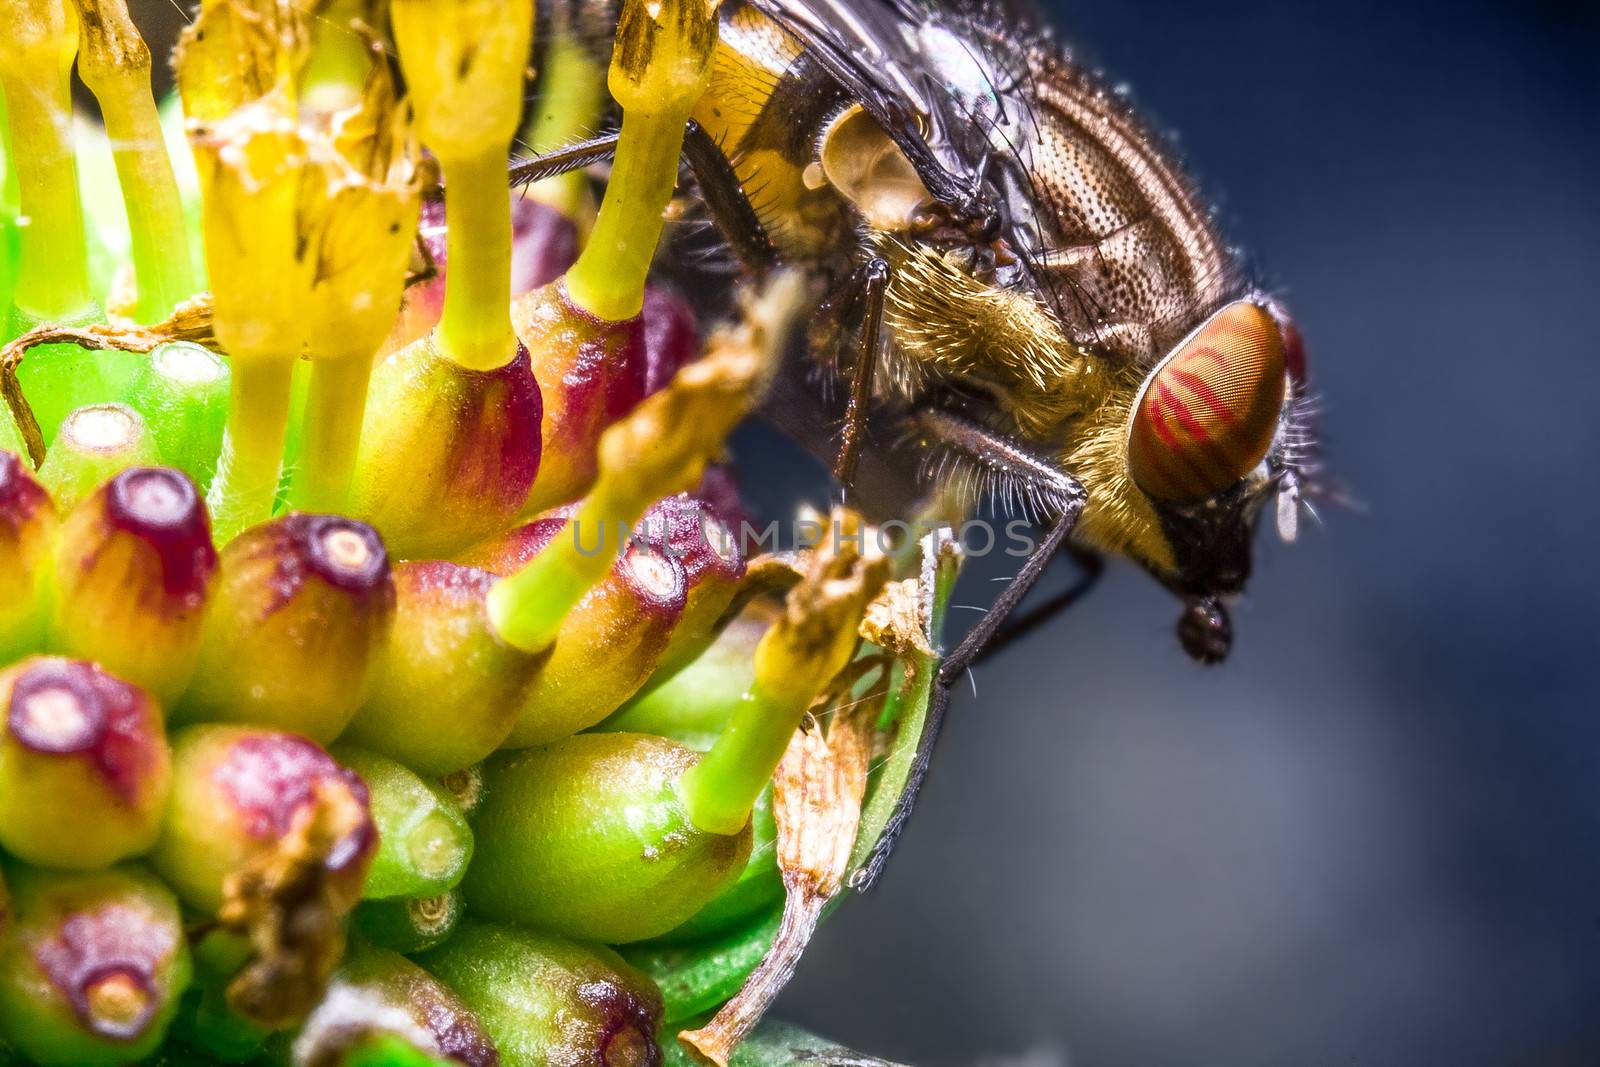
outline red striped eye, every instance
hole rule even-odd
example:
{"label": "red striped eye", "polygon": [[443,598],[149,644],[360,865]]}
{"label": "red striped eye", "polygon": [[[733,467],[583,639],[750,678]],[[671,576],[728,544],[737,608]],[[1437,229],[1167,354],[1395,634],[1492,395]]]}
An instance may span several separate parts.
{"label": "red striped eye", "polygon": [[1259,463],[1271,446],[1286,388],[1285,357],[1282,336],[1275,320],[1262,307],[1240,300],[1221,309],[1154,371],[1137,403],[1129,433],[1128,464],[1135,483],[1151,497],[1163,500],[1188,500],[1211,495],[1234,485]]}

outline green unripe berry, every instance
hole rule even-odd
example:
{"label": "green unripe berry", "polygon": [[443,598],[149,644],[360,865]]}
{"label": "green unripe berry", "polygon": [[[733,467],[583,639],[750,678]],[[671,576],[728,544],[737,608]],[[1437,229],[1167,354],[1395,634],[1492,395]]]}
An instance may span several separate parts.
{"label": "green unripe berry", "polygon": [[350,746],[338,746],[332,753],[343,765],[359,774],[368,788],[373,820],[379,834],[379,843],[362,895],[367,899],[434,897],[454,887],[465,873],[473,851],[473,835],[462,813],[441,787],[428,782],[394,760]]}
{"label": "green unripe berry", "polygon": [[445,941],[453,932],[465,913],[464,901],[460,889],[451,889],[437,896],[407,899],[367,900],[358,905],[352,916],[353,929],[374,945],[408,955],[428,950]]}
{"label": "green unripe berry", "polygon": [[751,837],[748,826],[732,836],[702,832],[690,822],[678,794],[678,779],[698,758],[690,749],[659,737],[616,733],[577,735],[554,744],[497,758],[487,770],[488,797],[475,825],[479,853],[463,884],[468,902],[474,912],[575,937],[615,944],[659,936],[686,921],[708,903],[746,865]]}
{"label": "green unripe berry", "polygon": [[655,1033],[661,1016],[661,997],[653,984],[606,948],[571,942],[559,937],[468,920],[447,943],[420,958],[421,965],[450,985],[474,1012],[499,1048],[501,1067],[541,1067],[558,1064],[603,1064],[609,1067],[641,1067],[660,1062]]}

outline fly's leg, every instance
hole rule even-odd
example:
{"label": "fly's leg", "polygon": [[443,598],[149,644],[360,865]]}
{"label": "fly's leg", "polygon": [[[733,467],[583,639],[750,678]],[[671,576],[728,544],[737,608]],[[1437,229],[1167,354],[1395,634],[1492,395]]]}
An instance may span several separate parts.
{"label": "fly's leg", "polygon": [[1007,621],[975,659],[974,665],[980,664],[1015,642],[1051,620],[1084,597],[1097,585],[1104,572],[1104,558],[1098,554],[1082,550],[1069,545],[1062,553],[1076,564],[1079,574],[1069,587],[1018,617]]}
{"label": "fly's leg", "polygon": [[[694,175],[714,224],[747,269],[760,278],[776,263],[776,254],[762,223],[750,203],[729,161],[711,136],[692,119],[685,126],[683,158]],[[525,185],[612,159],[615,153],[619,134],[611,132],[513,163],[508,170],[509,185]]]}
{"label": "fly's leg", "polygon": [[518,159],[508,168],[509,185],[518,186],[530,184],[612,159],[615,154],[619,133],[613,131],[535,156]]}
{"label": "fly's leg", "polygon": [[878,360],[878,348],[889,275],[888,262],[875,256],[858,270],[858,297],[864,304],[864,313],[857,335],[856,352],[843,432],[833,467],[834,478],[845,488],[847,496],[852,492],[866,428],[866,422]]}

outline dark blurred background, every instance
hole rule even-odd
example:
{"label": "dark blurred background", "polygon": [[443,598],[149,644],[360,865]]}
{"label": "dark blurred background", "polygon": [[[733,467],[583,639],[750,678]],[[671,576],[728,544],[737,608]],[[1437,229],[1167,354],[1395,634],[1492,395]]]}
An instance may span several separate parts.
{"label": "dark blurred background", "polygon": [[[1600,717],[1595,700],[1599,422],[1588,409],[1600,392],[1600,12],[1587,0],[1491,3],[1054,0],[1062,32],[1171,132],[1263,280],[1284,291],[1310,343],[1328,458],[1366,513],[1332,510],[1293,547],[1264,543],[1230,662],[1210,671],[1189,664],[1171,636],[1175,603],[1142,575],[1116,568],[1088,602],[977,671],[977,696],[958,696],[921,808],[882,886],[829,921],[780,1005],[780,1014],[863,1049],[919,1065],[1016,1063],[1039,1067],[1267,1067],[1600,1064]],[[779,508],[818,471],[787,463],[796,476],[753,487],[766,507]],[[746,457],[783,446],[753,429],[739,438]],[[167,0],[144,0],[140,20],[181,18]],[[993,594],[981,580],[962,590],[968,604]]]}

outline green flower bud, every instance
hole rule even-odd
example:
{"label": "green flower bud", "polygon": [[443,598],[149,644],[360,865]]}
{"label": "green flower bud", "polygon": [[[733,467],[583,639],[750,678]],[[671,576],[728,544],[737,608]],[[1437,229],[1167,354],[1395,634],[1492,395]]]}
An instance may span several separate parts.
{"label": "green flower bud", "polygon": [[484,773],[482,764],[474,764],[460,770],[443,775],[437,779],[438,783],[452,799],[469,823],[473,820],[484,799]]}
{"label": "green flower bud", "polygon": [[[17,370],[17,379],[39,426],[43,443],[49,448],[55,444],[65,420],[75,411],[83,407],[112,403],[127,398],[128,385],[136,375],[141,357],[132,353],[88,349],[68,341],[30,347]],[[43,323],[38,321],[24,320],[14,311],[8,334],[21,334]],[[93,315],[75,316],[62,325],[87,325],[101,318],[97,310]]]}
{"label": "green flower bud", "polygon": [[746,865],[751,839],[748,826],[734,834],[703,833],[690,822],[678,794],[679,778],[698,758],[691,750],[660,737],[617,733],[573,736],[546,747],[497,758],[487,769],[488,796],[476,824],[477,858],[463,883],[469,906],[477,913],[585,939],[620,943],[659,936],[684,922],[706,905]]}
{"label": "green flower bud", "polygon": [[441,787],[432,784],[393,760],[346,745],[334,748],[333,754],[343,765],[359,774],[369,790],[372,815],[380,840],[362,895],[368,899],[432,897],[454,887],[464,874],[473,852],[473,834],[461,812]]}
{"label": "green flower bud", "polygon": [[140,415],[121,403],[106,403],[77,408],[65,417],[38,473],[39,481],[49,490],[59,510],[65,512],[118,472],[133,466],[149,466],[160,462],[155,446]]}
{"label": "green flower bud", "polygon": [[16,921],[0,957],[0,1031],[32,1062],[43,1067],[109,1067],[142,1059],[160,1044],[192,971],[176,900],[166,888],[139,868],[123,867],[89,873],[61,873],[14,867],[9,869]]}
{"label": "green flower bud", "polygon": [[220,455],[227,412],[231,373],[225,359],[200,345],[187,342],[174,342],[158,346],[134,373],[128,394],[128,404],[142,415],[164,464],[183,470],[203,489],[208,488]]}
{"label": "green flower bud", "polygon": [[604,1064],[613,1067],[643,1067],[661,1062],[655,1034],[661,1015],[661,997],[653,984],[609,950],[547,935],[469,920],[442,946],[424,955],[419,962],[457,991],[498,1046],[502,1067],[543,1067],[554,1064]]}
{"label": "green flower bud", "polygon": [[169,468],[136,467],[119,473],[70,512],[62,524],[57,554],[52,645],[62,653],[95,661],[167,703],[178,697],[190,680],[198,658],[207,593],[217,562],[206,512],[195,485],[184,474]]}
{"label": "green flower bud", "polygon": [[47,492],[40,486],[18,453],[0,450],[0,663],[43,648],[45,605],[51,553],[57,526],[56,512]]}
{"label": "green flower bud", "polygon": [[245,531],[224,548],[201,649],[200,667],[179,711],[180,718],[247,723],[294,731],[324,744],[339,735],[353,716],[367,688],[370,669],[381,656],[393,619],[395,597],[387,553],[376,532],[364,524],[345,518],[294,513]]}
{"label": "green flower bud", "polygon": [[773,792],[769,785],[757,798],[750,817],[752,842],[748,860],[736,877],[689,919],[656,940],[668,944],[687,944],[723,934],[749,922],[759,915],[770,913],[784,898],[783,876],[776,858],[777,829],[773,811]]}
{"label": "green flower bud", "polygon": [[299,1067],[334,1067],[345,1062],[342,1054],[377,1035],[390,1035],[421,1051],[467,1067],[497,1067],[502,1061],[484,1025],[459,995],[426,971],[394,952],[354,943],[326,996],[293,1041],[292,1061]]}
{"label": "green flower bud", "polygon": [[707,751],[743,700],[755,679],[755,648],[777,617],[777,609],[768,602],[757,600],[730,621],[703,652],[674,672],[659,671],[640,692],[601,725],[602,730],[655,734],[669,738],[698,751]]}
{"label": "green flower bud", "polygon": [[389,756],[423,774],[446,774],[478,762],[499,747],[518,719],[523,693],[542,659],[504,644],[491,629],[484,604],[495,577],[484,571],[449,563],[428,561],[402,564],[393,571],[397,597],[396,617],[381,670],[375,675],[371,692],[343,737],[346,742]]}
{"label": "green flower bud", "polygon": [[465,912],[463,896],[457,888],[436,896],[407,899],[367,900],[358,905],[352,917],[353,929],[374,945],[408,955],[425,951],[444,942],[453,933]]}
{"label": "green flower bud", "polygon": [[[658,734],[702,752],[710,748],[744,699],[755,679],[754,656],[757,645],[776,617],[776,609],[767,602],[757,601],[734,618],[703,653],[675,672],[658,679],[599,727],[603,730]],[[759,795],[751,816],[752,846],[748,861],[738,877],[693,917],[661,938],[666,943],[686,943],[723,933],[781,900],[784,888],[776,859],[776,826],[772,811],[772,791],[769,785]]]}
{"label": "green flower bud", "polygon": [[15,856],[43,866],[82,869],[98,868],[147,851],[156,840],[170,785],[170,759],[159,709],[144,692],[86,662],[37,656],[0,672],[0,713],[5,715],[4,737],[0,741],[0,845]]}

